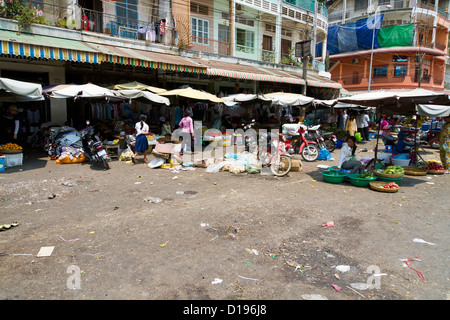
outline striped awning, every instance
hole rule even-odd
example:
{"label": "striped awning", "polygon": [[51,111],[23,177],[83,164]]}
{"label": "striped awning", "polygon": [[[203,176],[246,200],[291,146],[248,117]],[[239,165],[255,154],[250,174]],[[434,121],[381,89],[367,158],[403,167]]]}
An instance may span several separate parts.
{"label": "striped awning", "polygon": [[40,59],[58,60],[78,62],[95,63],[101,63],[105,58],[103,54],[96,52],[92,52],[69,49],[50,47],[32,44],[7,41],[0,40],[0,54],[6,55],[35,58]]}
{"label": "striped awning", "polygon": [[18,34],[14,32],[4,30],[0,30],[0,55],[5,55],[17,57],[25,57],[41,59],[68,61],[84,63],[112,63],[147,68],[181,72],[206,74],[206,67],[203,66],[176,55],[152,52],[144,50],[89,43],[81,41],[68,39],[62,39],[53,37],[29,34]]}
{"label": "striped awning", "polygon": [[219,76],[237,79],[244,80],[264,81],[271,82],[276,82],[305,85],[305,81],[301,78],[287,77],[281,77],[274,75],[268,74],[243,72],[232,70],[227,69],[207,68],[207,74],[211,76]]}

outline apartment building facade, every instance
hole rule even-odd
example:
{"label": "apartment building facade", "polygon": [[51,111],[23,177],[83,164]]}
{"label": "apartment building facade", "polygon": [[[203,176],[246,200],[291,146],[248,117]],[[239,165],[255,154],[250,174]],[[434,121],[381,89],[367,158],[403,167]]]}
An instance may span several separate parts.
{"label": "apartment building facade", "polygon": [[[428,90],[443,91],[446,70],[449,28],[448,0],[338,0],[328,6],[329,14],[329,25],[328,48],[330,63],[330,72],[333,80],[342,84],[345,89],[354,92],[366,92],[370,90],[411,89],[420,87]],[[345,43],[344,38],[348,40],[354,39],[355,45],[349,45]]]}
{"label": "apartment building facade", "polygon": [[[0,3],[0,76],[25,81],[39,82],[45,86],[67,83],[93,83],[105,85],[134,80],[170,89],[186,84],[217,94],[221,92],[227,94],[243,91],[252,92],[266,92],[278,90],[300,92],[307,86],[309,95],[327,99],[338,96],[341,85],[331,80],[329,74],[316,68],[316,63],[308,69],[308,76],[306,82],[300,64],[294,53],[295,44],[299,41],[312,38],[319,42],[326,41],[328,22],[325,5],[313,0],[197,0],[193,1],[169,0],[30,0],[16,1],[27,8],[15,15],[7,8],[8,2]],[[52,118],[61,120],[65,118],[64,101],[52,101],[50,106]],[[28,23],[20,18],[31,11],[33,18]],[[326,51],[317,52],[312,50],[316,57],[322,57]]]}

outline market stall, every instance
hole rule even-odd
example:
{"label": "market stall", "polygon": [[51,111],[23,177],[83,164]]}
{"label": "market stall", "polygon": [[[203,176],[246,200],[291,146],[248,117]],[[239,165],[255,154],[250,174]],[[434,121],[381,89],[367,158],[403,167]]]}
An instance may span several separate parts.
{"label": "market stall", "polygon": [[[5,102],[10,102],[14,103],[21,102],[32,102],[45,100],[42,94],[42,86],[39,84],[14,80],[15,79],[4,78],[0,78],[0,101]],[[10,141],[0,146],[0,171],[2,171],[9,167],[19,166],[23,164],[23,148],[19,145],[17,141]],[[18,110],[17,106],[10,106],[9,110],[11,114],[9,116],[14,123],[18,123]],[[2,128],[2,133],[3,131],[5,128]]]}
{"label": "market stall", "polygon": [[[448,94],[441,92],[436,92],[422,89],[418,89],[403,91],[377,91],[346,97],[336,99],[336,103],[346,103],[355,104],[368,107],[375,107],[380,114],[395,115],[404,114],[402,115],[415,114],[418,112],[417,105],[441,105],[450,106],[450,100]],[[381,125],[381,120],[377,130],[376,138],[375,155],[371,162],[367,166],[373,165],[373,169],[377,166],[375,164],[378,160],[378,143],[380,135]],[[414,155],[418,155],[416,151]]]}

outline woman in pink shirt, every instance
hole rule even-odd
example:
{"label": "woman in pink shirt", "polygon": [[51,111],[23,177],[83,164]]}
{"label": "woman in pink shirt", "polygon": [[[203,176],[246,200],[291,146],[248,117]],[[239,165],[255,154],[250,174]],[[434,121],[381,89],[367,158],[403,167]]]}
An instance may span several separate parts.
{"label": "woman in pink shirt", "polygon": [[[183,118],[181,120],[178,126],[182,129],[182,133],[186,133],[190,134],[191,140],[190,138],[190,143],[191,151],[193,151],[194,147],[194,136],[193,121],[188,111],[186,109],[183,114]],[[184,136],[183,137],[181,145],[181,150],[180,154],[183,155],[184,151],[186,151],[186,142]]]}

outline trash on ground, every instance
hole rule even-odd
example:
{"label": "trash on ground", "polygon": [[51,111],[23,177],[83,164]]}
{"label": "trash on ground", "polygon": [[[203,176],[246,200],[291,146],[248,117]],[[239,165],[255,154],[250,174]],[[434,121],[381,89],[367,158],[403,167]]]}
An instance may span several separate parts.
{"label": "trash on ground", "polygon": [[301,295],[301,297],[303,300],[328,300],[327,298],[319,294],[305,294]]}
{"label": "trash on ground", "polygon": [[368,288],[367,284],[365,283],[352,283],[350,284],[352,288],[360,290],[367,290]]}
{"label": "trash on ground", "polygon": [[334,284],[331,284],[332,287],[338,292],[342,291],[341,290],[341,289],[338,285]]}
{"label": "trash on ground", "polygon": [[404,261],[404,267],[407,267],[415,271],[418,275],[420,279],[425,280],[425,278],[423,274],[419,271],[413,268],[409,265],[409,262],[414,261],[422,261],[418,259],[416,259],[420,257],[420,255],[411,259],[409,258],[405,259],[401,259],[399,260]]}
{"label": "trash on ground", "polygon": [[346,265],[340,265],[336,266],[336,269],[341,272],[346,272],[350,271],[350,266]]}
{"label": "trash on ground", "polygon": [[60,237],[61,239],[66,242],[72,242],[80,240],[80,238],[77,238],[69,240],[64,239],[61,235]]}
{"label": "trash on ground", "polygon": [[238,275],[239,277],[246,280],[259,281],[259,279],[257,279],[245,277]]}
{"label": "trash on ground", "polygon": [[414,237],[413,242],[420,243],[422,243],[432,245],[434,246],[435,244],[424,240],[419,238],[415,238]]}
{"label": "trash on ground", "polygon": [[347,288],[353,291],[362,297],[365,298],[365,296],[360,293],[352,288],[348,286],[346,286]]}
{"label": "trash on ground", "polygon": [[45,247],[41,247],[39,253],[38,251],[37,257],[44,257],[51,256],[52,253],[54,249],[54,246],[49,246]]}
{"label": "trash on ground", "polygon": [[321,225],[323,227],[334,227],[334,222],[332,221],[330,221],[326,223]]}
{"label": "trash on ground", "polygon": [[211,282],[212,285],[219,284],[223,282],[223,280],[219,278],[215,278],[214,281]]}
{"label": "trash on ground", "polygon": [[160,245],[161,248],[162,246],[162,248],[166,246],[168,242],[167,240],[165,243]]}
{"label": "trash on ground", "polygon": [[250,253],[257,255],[259,255],[259,253],[256,249],[252,249],[246,248],[245,250]]}
{"label": "trash on ground", "polygon": [[156,197],[152,197],[150,196],[146,198],[145,197],[144,202],[157,203],[159,203],[163,200],[161,199]]}
{"label": "trash on ground", "polygon": [[10,227],[14,227],[18,225],[18,222],[14,222],[10,224],[8,224],[0,225],[0,231],[2,231],[12,228]]}

